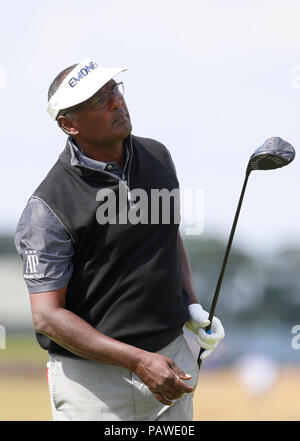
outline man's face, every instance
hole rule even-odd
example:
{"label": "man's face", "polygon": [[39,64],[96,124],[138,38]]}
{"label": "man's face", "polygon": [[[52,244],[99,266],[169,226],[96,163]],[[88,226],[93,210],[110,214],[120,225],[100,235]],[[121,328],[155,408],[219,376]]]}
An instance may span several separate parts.
{"label": "man's face", "polygon": [[78,106],[79,110],[74,110],[70,112],[75,116],[74,125],[78,131],[78,135],[74,136],[75,140],[96,144],[112,144],[123,140],[131,133],[132,127],[128,110],[123,96],[117,97],[110,93],[117,84],[115,80],[110,80],[94,95],[82,105]]}

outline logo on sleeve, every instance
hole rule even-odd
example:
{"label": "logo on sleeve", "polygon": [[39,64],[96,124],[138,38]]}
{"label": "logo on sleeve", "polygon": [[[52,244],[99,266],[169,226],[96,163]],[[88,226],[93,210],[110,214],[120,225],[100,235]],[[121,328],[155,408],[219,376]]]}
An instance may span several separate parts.
{"label": "logo on sleeve", "polygon": [[24,278],[40,278],[44,276],[44,274],[39,274],[38,271],[39,260],[37,254],[35,250],[26,250],[25,253],[25,262],[24,260],[25,269]]}

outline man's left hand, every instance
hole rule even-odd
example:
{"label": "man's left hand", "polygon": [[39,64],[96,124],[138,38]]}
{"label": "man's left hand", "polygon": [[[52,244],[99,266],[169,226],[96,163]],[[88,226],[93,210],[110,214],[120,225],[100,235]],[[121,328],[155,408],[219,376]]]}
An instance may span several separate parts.
{"label": "man's left hand", "polygon": [[209,314],[204,310],[200,304],[193,304],[189,305],[189,310],[190,318],[185,324],[186,328],[189,329],[197,335],[196,339],[198,343],[201,347],[205,349],[200,358],[203,360],[209,356],[219,343],[225,336],[225,332],[220,320],[216,317],[213,318],[209,334],[202,328],[206,328],[210,323],[208,318]]}

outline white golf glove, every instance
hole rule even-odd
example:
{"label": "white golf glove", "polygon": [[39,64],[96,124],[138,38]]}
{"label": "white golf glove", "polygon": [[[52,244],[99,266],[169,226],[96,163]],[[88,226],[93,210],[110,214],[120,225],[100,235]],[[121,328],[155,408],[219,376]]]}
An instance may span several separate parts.
{"label": "white golf glove", "polygon": [[204,328],[210,324],[210,320],[208,318],[209,314],[204,310],[200,304],[192,304],[188,306],[190,318],[185,324],[186,327],[197,335],[196,339],[198,344],[205,349],[200,358],[203,360],[209,356],[219,343],[225,336],[225,332],[220,320],[216,317],[213,318],[209,334],[205,332]]}

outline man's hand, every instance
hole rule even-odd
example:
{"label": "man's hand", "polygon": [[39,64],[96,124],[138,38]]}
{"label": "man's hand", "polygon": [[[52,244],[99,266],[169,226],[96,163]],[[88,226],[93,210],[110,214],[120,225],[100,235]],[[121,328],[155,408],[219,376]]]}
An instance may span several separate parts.
{"label": "man's hand", "polygon": [[224,329],[222,325],[220,320],[216,317],[213,318],[210,330],[210,333],[206,333],[203,328],[207,327],[210,323],[208,318],[209,314],[204,310],[200,304],[193,304],[189,305],[189,309],[190,319],[185,324],[186,328],[189,329],[197,335],[196,339],[198,343],[201,347],[205,349],[200,358],[203,359],[208,357],[217,346],[222,339],[224,338],[225,334]]}
{"label": "man's hand", "polygon": [[138,376],[147,386],[156,398],[162,403],[166,405],[171,405],[173,404],[172,400],[180,398],[185,393],[189,393],[193,392],[194,388],[186,384],[181,380],[190,380],[192,377],[188,374],[184,373],[175,363],[172,359],[161,355],[148,352],[145,351],[139,361],[135,372]]}

